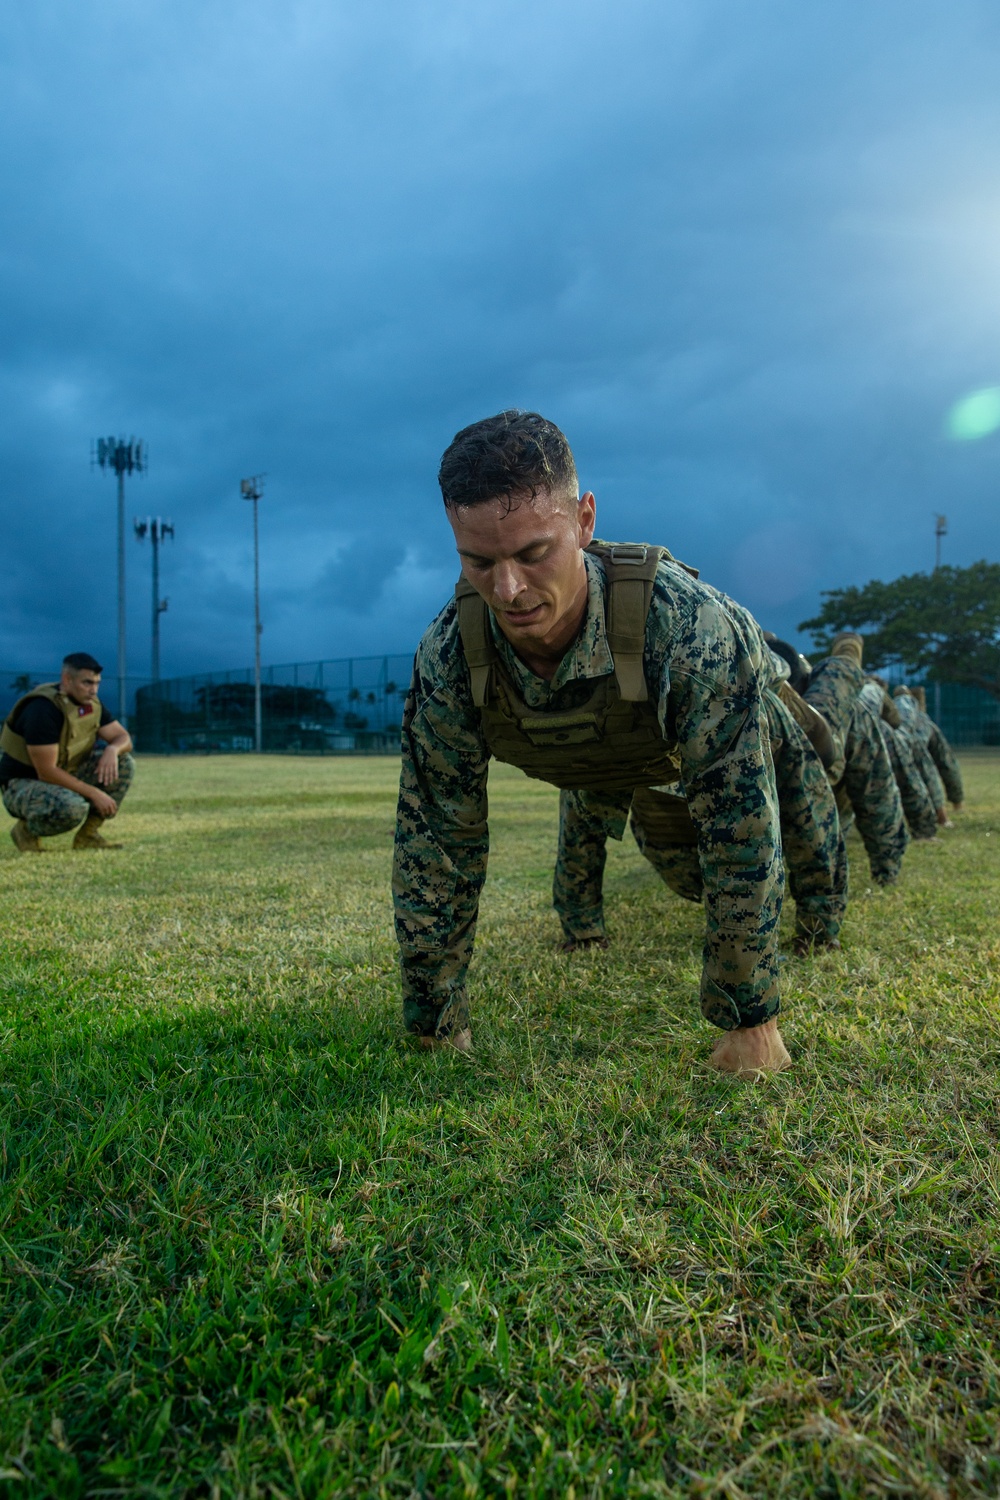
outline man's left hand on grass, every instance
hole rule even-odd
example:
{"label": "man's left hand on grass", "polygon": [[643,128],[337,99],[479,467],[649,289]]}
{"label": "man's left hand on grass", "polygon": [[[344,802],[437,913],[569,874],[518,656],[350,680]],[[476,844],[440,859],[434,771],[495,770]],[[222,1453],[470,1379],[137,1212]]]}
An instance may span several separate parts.
{"label": "man's left hand on grass", "polygon": [[710,1059],[711,1065],[721,1071],[729,1072],[742,1077],[751,1077],[763,1072],[781,1071],[791,1066],[791,1059],[779,1032],[776,1017],[756,1027],[735,1029],[724,1033],[715,1044]]}

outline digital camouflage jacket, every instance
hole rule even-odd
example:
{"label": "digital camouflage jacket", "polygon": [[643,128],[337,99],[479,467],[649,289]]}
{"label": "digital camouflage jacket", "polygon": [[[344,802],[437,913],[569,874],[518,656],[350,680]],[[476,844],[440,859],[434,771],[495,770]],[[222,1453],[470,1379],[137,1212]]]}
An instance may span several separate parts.
{"label": "digital camouflage jacket", "polygon": [[[760,1024],[778,1011],[777,939],[783,887],[777,796],[761,694],[771,676],[758,639],[712,590],[666,559],[658,567],[646,626],[643,670],[666,743],[676,748],[698,843],[706,906],[706,940],[700,998],[704,1015],[723,1029]],[[403,718],[402,759],[393,874],[396,931],[401,955],[405,1025],[412,1033],[445,1035],[468,1024],[466,981],[488,853],[487,796],[488,755],[475,707],[452,599],[428,629],[418,648]],[[504,666],[527,704],[536,711],[568,712],[592,690],[587,681],[614,671],[605,625],[605,576],[598,560],[585,555],[589,593],[583,628],[549,682],[538,677],[521,662],[491,617],[491,629]],[[574,793],[589,814],[598,816],[610,837],[621,838],[628,818],[631,790],[609,795]]]}

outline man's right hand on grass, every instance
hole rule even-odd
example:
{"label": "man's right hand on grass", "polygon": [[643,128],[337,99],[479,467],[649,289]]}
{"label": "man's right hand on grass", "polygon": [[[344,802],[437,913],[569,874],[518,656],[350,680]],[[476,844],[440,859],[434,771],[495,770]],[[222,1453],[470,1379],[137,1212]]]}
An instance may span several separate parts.
{"label": "man's right hand on grass", "polygon": [[96,787],[87,789],[85,793],[95,812],[100,816],[106,819],[113,818],[118,811],[118,807],[113,798]]}

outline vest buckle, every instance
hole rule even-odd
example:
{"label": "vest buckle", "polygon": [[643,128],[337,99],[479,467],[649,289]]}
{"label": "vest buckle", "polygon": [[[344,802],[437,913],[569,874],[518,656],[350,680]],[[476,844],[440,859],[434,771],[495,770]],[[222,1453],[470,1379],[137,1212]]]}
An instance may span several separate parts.
{"label": "vest buckle", "polygon": [[613,544],[609,550],[608,556],[610,561],[615,565],[633,565],[640,566],[645,563],[649,548],[643,544]]}

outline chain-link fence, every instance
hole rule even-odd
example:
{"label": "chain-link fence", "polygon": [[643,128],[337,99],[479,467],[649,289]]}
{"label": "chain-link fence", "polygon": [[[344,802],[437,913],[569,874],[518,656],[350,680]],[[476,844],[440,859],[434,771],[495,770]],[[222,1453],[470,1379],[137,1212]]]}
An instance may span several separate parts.
{"label": "chain-link fence", "polygon": [[[262,680],[263,749],[273,752],[324,754],[396,753],[403,702],[412,667],[412,655],[401,655],[331,660],[266,668]],[[154,753],[252,752],[254,745],[254,694],[252,669],[148,682],[139,678],[129,680],[129,721],[139,750]],[[928,708],[953,746],[1000,745],[1000,702],[980,689],[947,683],[926,683]],[[57,680],[58,668],[45,670],[0,672],[0,718],[5,716],[19,695],[37,682]],[[101,697],[115,713],[117,684],[108,672]]]}
{"label": "chain-link fence", "polygon": [[[19,697],[36,685],[43,683],[58,682],[60,676],[61,666],[57,663],[32,670],[14,669],[6,671],[0,668],[0,722],[6,717]],[[113,669],[105,668],[99,699],[117,719],[122,716],[118,702],[118,681]],[[134,715],[137,693],[151,680],[146,675],[129,675],[126,680],[127,711],[130,721]]]}
{"label": "chain-link fence", "polygon": [[949,683],[929,683],[924,684],[928,710],[951,744],[957,747],[979,745],[1000,746],[1000,701],[980,689]]}
{"label": "chain-link fence", "polygon": [[[412,668],[412,657],[404,655],[302,663],[266,669],[262,685],[263,746],[266,751],[331,754],[396,752],[403,700]],[[254,749],[254,701],[251,670],[169,680],[137,690],[134,726],[138,749],[163,753],[191,751],[248,751]],[[929,710],[953,745],[1000,745],[1000,702],[981,690],[947,683],[926,685]]]}
{"label": "chain-link fence", "polygon": [[[412,668],[411,654],[322,661],[271,667],[263,670],[261,696],[263,750],[269,752],[320,754],[392,753],[398,750],[402,707]],[[136,694],[133,730],[138,750],[150,753],[208,753],[253,751],[255,743],[254,688],[252,669],[164,680],[141,687]]]}

